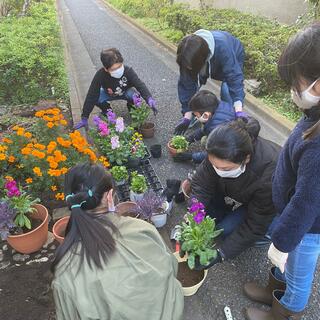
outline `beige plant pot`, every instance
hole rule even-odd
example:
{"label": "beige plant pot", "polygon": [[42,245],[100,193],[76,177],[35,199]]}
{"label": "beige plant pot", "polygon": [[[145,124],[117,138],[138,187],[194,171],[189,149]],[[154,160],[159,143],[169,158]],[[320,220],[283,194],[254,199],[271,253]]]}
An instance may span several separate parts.
{"label": "beige plant pot", "polygon": [[[204,272],[203,277],[201,281],[195,285],[188,287],[182,287],[184,295],[185,296],[191,296],[195,294],[201,286],[206,278],[208,271],[209,270],[204,270]],[[174,255],[178,261],[179,263],[188,261],[187,260],[187,256],[186,255],[182,258],[180,257],[179,252],[175,252]]]}

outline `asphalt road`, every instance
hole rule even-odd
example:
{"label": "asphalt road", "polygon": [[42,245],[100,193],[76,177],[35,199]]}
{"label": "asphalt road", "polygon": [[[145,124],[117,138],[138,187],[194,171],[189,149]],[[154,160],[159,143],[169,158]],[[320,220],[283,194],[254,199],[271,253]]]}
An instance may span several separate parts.
{"label": "asphalt road", "polygon": [[[111,47],[118,47],[123,54],[126,64],[133,66],[140,77],[148,86],[158,104],[160,112],[156,119],[156,137],[147,142],[148,144],[161,143],[163,147],[163,155],[161,159],[152,161],[163,184],[169,178],[185,179],[188,171],[193,169],[191,164],[184,165],[174,163],[167,154],[166,145],[173,133],[174,125],[181,115],[177,94],[177,84],[178,70],[174,56],[159,44],[125,21],[104,7],[103,3],[96,0],[64,0],[65,9],[71,17],[83,43],[93,64],[97,69],[101,67],[99,55],[102,48]],[[249,280],[255,279],[265,282],[267,278],[267,271],[270,266],[266,257],[266,249],[250,249],[235,260],[218,265],[210,269],[207,279],[204,284],[195,296],[185,299],[185,320],[198,320],[225,319],[223,309],[227,304],[231,308],[234,319],[240,320],[244,319],[242,310],[245,306],[254,305],[242,293],[242,286]],[[319,319],[318,310],[320,295],[318,274],[314,283],[314,289],[304,319],[313,320]],[[168,230],[179,221],[185,209],[184,205],[175,205],[167,226]],[[281,142],[276,133],[269,126],[263,126],[263,135],[277,142]],[[126,108],[124,102],[113,106],[118,113],[126,117]],[[81,70],[81,63],[77,63],[77,68]]]}

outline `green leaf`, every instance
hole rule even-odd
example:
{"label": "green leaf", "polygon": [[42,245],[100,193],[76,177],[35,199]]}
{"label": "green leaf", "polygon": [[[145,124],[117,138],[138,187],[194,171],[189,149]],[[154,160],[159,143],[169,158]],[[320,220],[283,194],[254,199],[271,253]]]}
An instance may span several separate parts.
{"label": "green leaf", "polygon": [[29,217],[24,216],[24,224],[26,228],[30,230],[31,228],[31,223],[30,219],[27,218]]}
{"label": "green leaf", "polygon": [[205,251],[202,251],[200,255],[200,264],[204,266],[208,264],[208,260],[207,255]]}
{"label": "green leaf", "polygon": [[188,259],[187,262],[190,269],[194,269],[195,265],[195,258],[194,253],[193,255],[192,253],[188,255]]}

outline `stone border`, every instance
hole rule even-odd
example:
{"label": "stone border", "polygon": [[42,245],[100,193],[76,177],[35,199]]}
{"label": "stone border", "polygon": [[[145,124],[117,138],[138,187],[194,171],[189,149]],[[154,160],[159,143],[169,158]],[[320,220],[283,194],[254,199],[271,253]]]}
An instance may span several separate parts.
{"label": "stone border", "polygon": [[[259,115],[266,120],[271,123],[273,127],[286,136],[289,136],[292,130],[295,126],[295,123],[289,120],[270,107],[254,96],[248,92],[246,92],[246,96],[244,102],[254,113]],[[139,22],[119,10],[105,0],[103,0],[104,5],[118,15],[126,20],[140,30],[149,36],[154,40],[159,43],[172,53],[176,54],[177,47],[165,39],[154,32],[149,30]],[[216,81],[210,81],[217,90],[221,89]]]}

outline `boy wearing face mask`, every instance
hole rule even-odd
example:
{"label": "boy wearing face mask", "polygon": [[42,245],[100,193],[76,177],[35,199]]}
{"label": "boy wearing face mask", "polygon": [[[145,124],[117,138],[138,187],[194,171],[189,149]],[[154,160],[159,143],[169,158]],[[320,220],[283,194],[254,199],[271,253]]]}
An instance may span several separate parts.
{"label": "boy wearing face mask", "polygon": [[108,110],[111,109],[109,101],[118,100],[126,100],[128,108],[134,104],[138,104],[141,103],[141,97],[145,100],[156,116],[157,112],[156,103],[147,87],[140,79],[132,68],[123,64],[124,61],[122,56],[118,49],[114,48],[102,50],[100,57],[103,67],[96,72],[89,89],[85,100],[81,117],[82,120],[73,127],[77,129],[88,126],[88,119],[95,105],[99,107],[103,114],[107,115]]}
{"label": "boy wearing face mask", "polygon": [[[215,94],[207,90],[201,90],[192,97],[189,103],[189,107],[193,114],[198,120],[202,124],[201,128],[197,129],[194,133],[187,137],[187,140],[191,143],[202,140],[203,137],[209,136],[212,130],[219,125],[236,119],[236,114],[233,105],[229,103],[223,101],[219,101]],[[203,151],[199,152],[193,152],[195,153],[188,152],[178,153],[174,159],[176,162],[182,161],[186,161],[193,160],[194,163],[200,163],[207,157],[207,152]]]}

